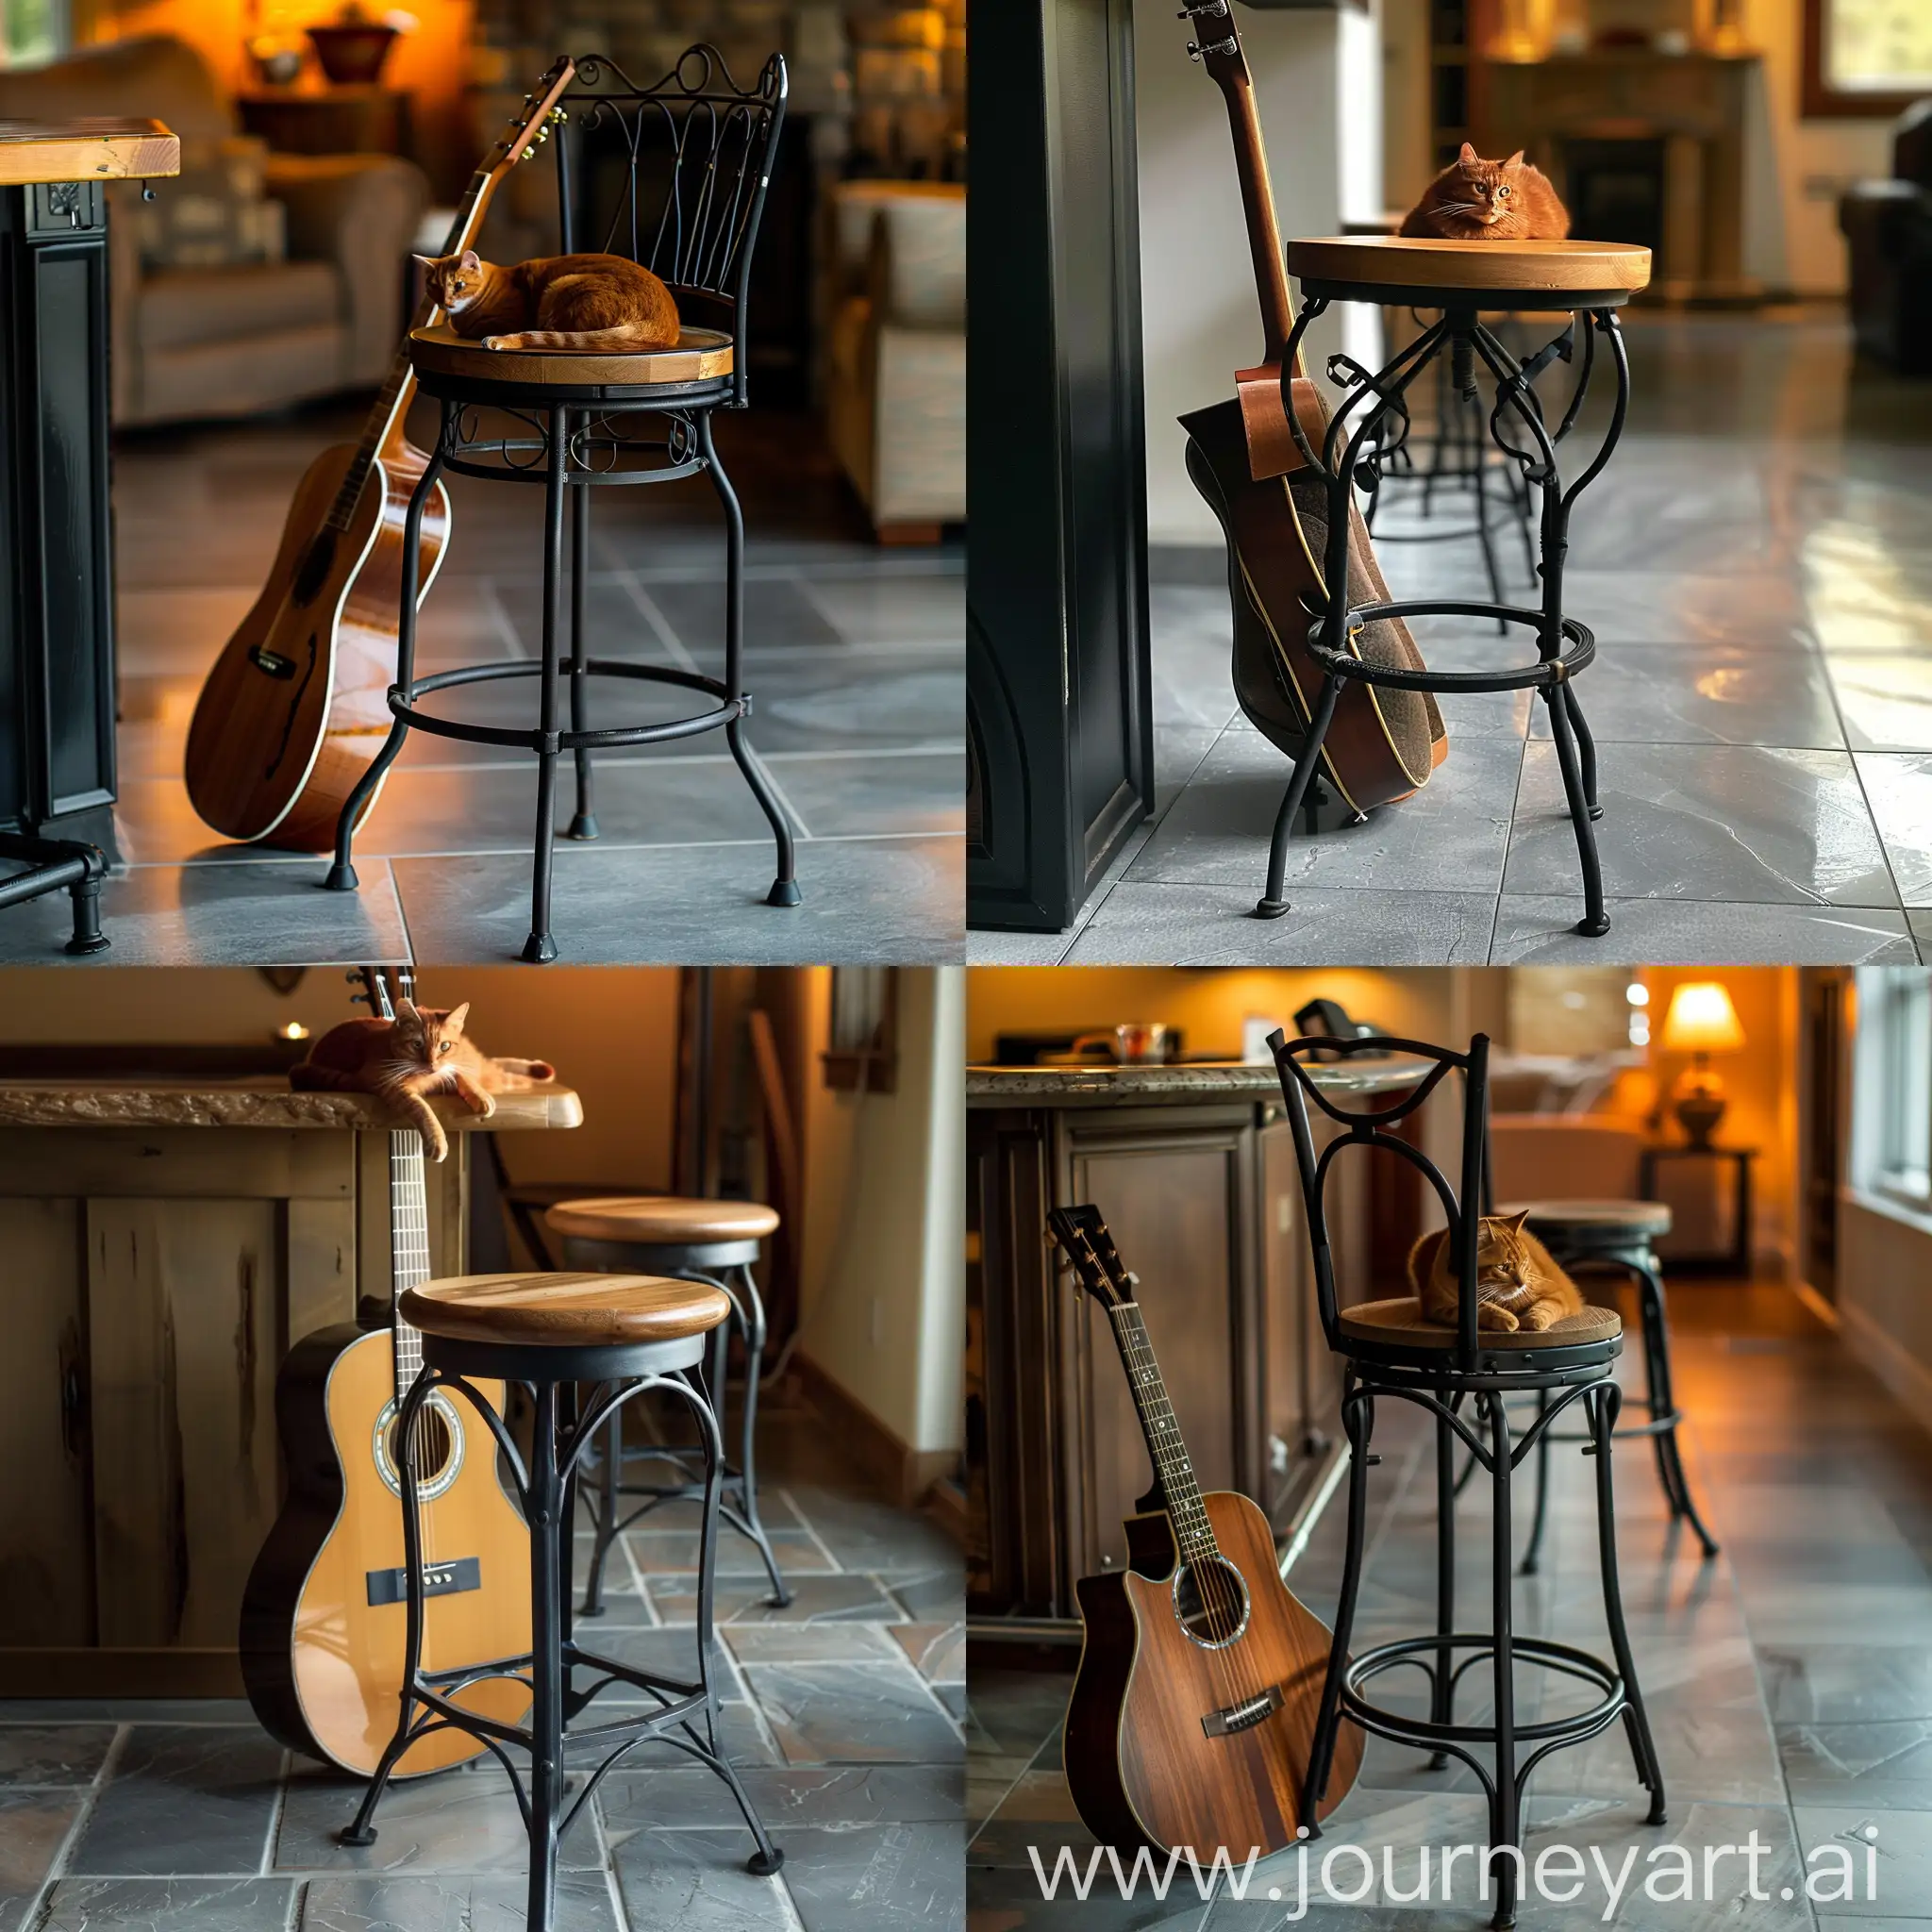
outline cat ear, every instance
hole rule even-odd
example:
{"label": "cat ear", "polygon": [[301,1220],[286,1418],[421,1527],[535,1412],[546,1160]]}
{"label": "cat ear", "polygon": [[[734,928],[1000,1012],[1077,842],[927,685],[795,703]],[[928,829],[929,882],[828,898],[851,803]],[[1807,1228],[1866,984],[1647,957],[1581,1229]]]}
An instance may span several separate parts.
{"label": "cat ear", "polygon": [[441,266],[442,258],[435,258],[421,254],[414,254],[411,258],[426,270],[433,272]]}
{"label": "cat ear", "polygon": [[397,1001],[395,1009],[397,1024],[403,1028],[421,1030],[423,1024],[422,1015],[412,1001],[406,996]]}
{"label": "cat ear", "polygon": [[1524,151],[1519,148],[1502,164],[1507,168],[1516,168],[1523,165],[1524,158]]}
{"label": "cat ear", "polygon": [[1479,158],[1472,143],[1466,141],[1461,143],[1457,161],[1462,165],[1467,166],[1476,163]]}
{"label": "cat ear", "polygon": [[480,268],[481,262],[479,256],[474,249],[465,249],[461,255],[458,265],[463,270],[475,270]]}
{"label": "cat ear", "polygon": [[441,1030],[446,1037],[454,1038],[461,1034],[469,1008],[469,1002],[464,1002],[444,1016]]}
{"label": "cat ear", "polygon": [[1529,1218],[1529,1210],[1525,1208],[1513,1215],[1507,1218],[1506,1224],[1512,1233],[1522,1233]]}

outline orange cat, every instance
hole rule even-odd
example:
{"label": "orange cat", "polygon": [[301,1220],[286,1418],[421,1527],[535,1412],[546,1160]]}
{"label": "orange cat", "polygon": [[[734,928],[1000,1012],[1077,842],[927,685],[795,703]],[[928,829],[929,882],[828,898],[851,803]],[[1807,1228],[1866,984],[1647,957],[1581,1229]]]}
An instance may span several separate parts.
{"label": "orange cat", "polygon": [[1548,178],[1518,150],[1504,161],[1483,160],[1466,141],[1457,158],[1434,178],[1399,229],[1402,237],[1507,241],[1568,239],[1570,214]]}
{"label": "orange cat", "polygon": [[370,1093],[391,1105],[420,1133],[437,1162],[447,1157],[447,1134],[424,1096],[441,1092],[454,1093],[471,1112],[488,1119],[495,1110],[493,1093],[530,1087],[555,1078],[555,1068],[543,1060],[491,1058],[461,1037],[469,1004],[445,1011],[420,1009],[405,998],[393,1023],[377,1018],[357,1018],[338,1024],[312,1045],[307,1058],[290,1070],[291,1085],[294,1090]]}
{"label": "orange cat", "polygon": [[681,329],[674,297],[658,276],[628,258],[608,254],[578,254],[529,260],[508,268],[484,261],[471,249],[459,255],[437,258],[419,256],[430,295],[444,310],[455,333],[492,350],[540,350],[629,353],[675,346]]}
{"label": "orange cat", "polygon": [[[1581,1312],[1586,1304],[1579,1291],[1537,1238],[1526,1231],[1526,1212],[1510,1217],[1482,1217],[1477,1246],[1478,1328],[1544,1330],[1565,1317]],[[1427,1321],[1450,1326],[1458,1324],[1458,1285],[1451,1274],[1447,1229],[1438,1229],[1416,1241],[1408,1259],[1409,1279]]]}

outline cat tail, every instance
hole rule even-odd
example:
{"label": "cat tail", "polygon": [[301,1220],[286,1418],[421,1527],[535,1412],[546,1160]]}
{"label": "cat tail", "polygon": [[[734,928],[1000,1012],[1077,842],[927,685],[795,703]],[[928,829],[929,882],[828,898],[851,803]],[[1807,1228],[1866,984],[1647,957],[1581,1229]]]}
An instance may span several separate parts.
{"label": "cat tail", "polygon": [[670,346],[659,332],[639,325],[622,325],[614,327],[588,330],[529,330],[489,336],[483,344],[491,350],[528,350],[593,353],[603,352],[636,353]]}
{"label": "cat tail", "polygon": [[447,1135],[441,1122],[422,1096],[405,1085],[384,1089],[385,1096],[421,1135],[432,1158],[439,1163],[444,1160],[448,1152]]}
{"label": "cat tail", "polygon": [[535,1083],[545,1083],[556,1079],[556,1068],[550,1063],[541,1059],[504,1058],[495,1058],[494,1065],[500,1073],[512,1076],[525,1078]]}

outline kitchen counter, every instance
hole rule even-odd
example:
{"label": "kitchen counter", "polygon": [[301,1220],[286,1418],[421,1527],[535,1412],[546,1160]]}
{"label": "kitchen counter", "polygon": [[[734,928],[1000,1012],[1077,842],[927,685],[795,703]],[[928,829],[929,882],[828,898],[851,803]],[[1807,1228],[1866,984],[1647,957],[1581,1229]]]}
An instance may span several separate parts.
{"label": "kitchen counter", "polygon": [[[267,1076],[245,1080],[54,1080],[0,1082],[0,1127],[168,1127],[385,1130],[399,1123],[373,1096],[291,1091],[285,1080]],[[498,1095],[496,1113],[485,1121],[449,1099],[431,1103],[448,1130],[508,1131],[576,1127],[583,1120],[580,1097],[571,1089],[553,1083],[534,1090]]]}
{"label": "kitchen counter", "polygon": [[[1142,1104],[1155,1101],[1280,1097],[1279,1080],[1273,1063],[1223,1062],[1074,1067],[970,1065],[966,1077],[968,1106],[1095,1106]],[[1391,1057],[1321,1063],[1308,1068],[1313,1083],[1325,1093],[1369,1095],[1400,1091],[1418,1082],[1428,1071],[1425,1061]]]}

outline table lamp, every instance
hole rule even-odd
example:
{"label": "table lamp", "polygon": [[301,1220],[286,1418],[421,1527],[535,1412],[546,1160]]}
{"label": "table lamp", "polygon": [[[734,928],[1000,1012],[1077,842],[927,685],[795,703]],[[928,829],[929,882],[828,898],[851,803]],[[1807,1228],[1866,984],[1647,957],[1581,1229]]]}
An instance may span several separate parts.
{"label": "table lamp", "polygon": [[1707,1148],[1726,1108],[1723,1080],[1708,1062],[1711,1054],[1740,1051],[1746,1041],[1727,989],[1720,982],[1684,982],[1674,990],[1660,1041],[1664,1051],[1691,1054],[1692,1059],[1673,1089],[1674,1110],[1691,1146]]}

